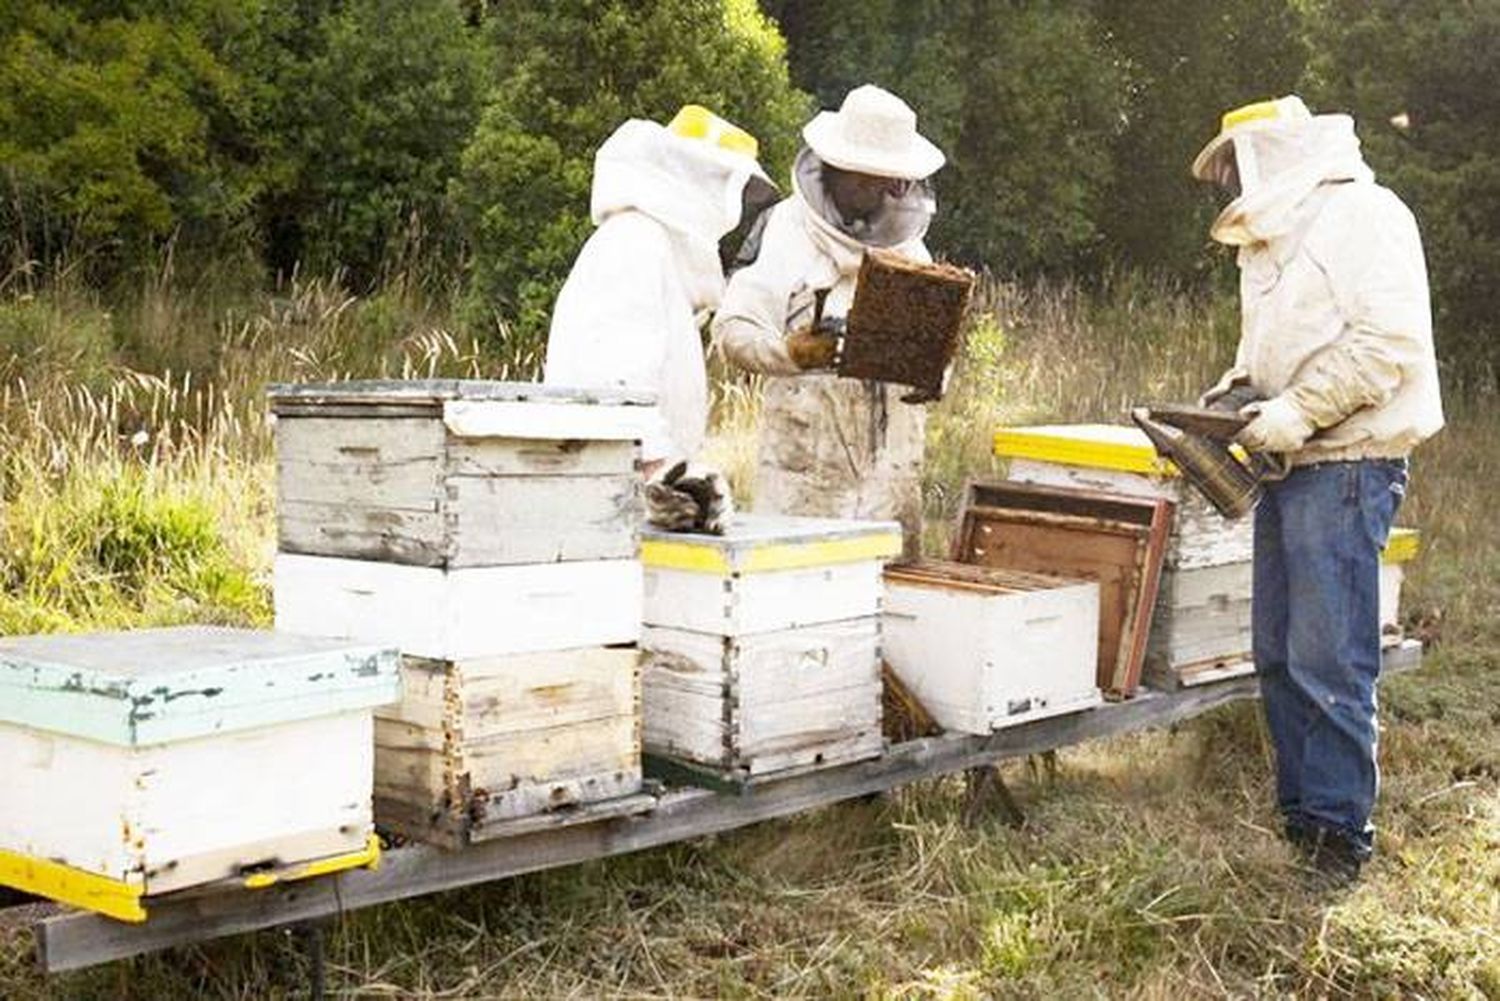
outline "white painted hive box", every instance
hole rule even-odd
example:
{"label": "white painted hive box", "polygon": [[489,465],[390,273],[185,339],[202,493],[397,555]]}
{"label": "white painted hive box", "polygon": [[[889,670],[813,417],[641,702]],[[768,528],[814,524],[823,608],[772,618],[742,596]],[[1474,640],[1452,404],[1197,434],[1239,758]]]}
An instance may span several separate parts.
{"label": "white painted hive box", "polygon": [[405,658],[403,701],[376,713],[376,819],[414,837],[454,846],[484,838],[490,830],[511,820],[630,796],[641,789],[640,652],[634,649],[593,648],[479,658],[450,662]]}
{"label": "white painted hive box", "polygon": [[671,628],[647,627],[641,643],[645,649],[644,700],[645,749],[650,754],[700,765],[733,778],[748,778],[804,767],[821,767],[877,756],[884,746],[881,730],[880,625],[876,616],[865,617],[731,637]]}
{"label": "white painted hive box", "polygon": [[394,645],[407,655],[449,661],[506,654],[636,642],[640,635],[642,610],[642,568],[635,558],[452,569],[283,553],[277,555],[273,572],[276,628],[302,634],[362,639]]}
{"label": "white painted hive box", "polygon": [[460,380],[416,380],[277,385],[268,390],[276,424],[279,550],[286,552],[450,568],[634,558],[643,510],[637,442],[657,415],[650,394],[573,390],[535,384]]}
{"label": "white painted hive box", "polygon": [[1207,567],[1174,570],[1164,574],[1148,643],[1148,668],[1171,669],[1241,660],[1249,657],[1251,648],[1251,608],[1253,563],[1246,561]]}
{"label": "white painted hive box", "polygon": [[1173,524],[1165,561],[1166,569],[1188,569],[1249,561],[1253,546],[1253,518],[1224,519],[1180,474],[1172,464],[1158,456],[1145,434],[1137,428],[1113,425],[1083,424],[1003,428],[994,433],[994,455],[1009,459],[1008,479],[1051,486],[1079,487],[1127,495],[1164,498],[1174,503]]}
{"label": "white painted hive box", "polygon": [[888,567],[885,574],[884,655],[889,666],[935,720],[946,729],[978,734],[1040,718],[1087,709],[1103,701],[1096,684],[1099,609],[1099,584],[930,559]]}
{"label": "white painted hive box", "polygon": [[878,614],[881,592],[880,575],[883,564],[902,550],[901,528],[897,523],[740,514],[722,537],[643,530],[641,558],[645,568],[645,622],[649,625],[727,636],[767,632]]}
{"label": "white painted hive box", "polygon": [[0,786],[0,881],[127,920],[144,919],[141,897],[228,878],[259,882],[368,863],[377,851],[372,842],[373,708],[399,698],[398,658],[394,649],[247,630],[184,626],[170,629],[0,639],[0,755],[6,762],[7,781]]}
{"label": "white painted hive box", "polygon": [[1401,616],[1401,592],[1405,575],[1405,565],[1416,558],[1420,549],[1420,532],[1411,528],[1394,528],[1391,533],[1381,557],[1379,601],[1380,617],[1383,645],[1394,645],[1402,640],[1404,633]]}

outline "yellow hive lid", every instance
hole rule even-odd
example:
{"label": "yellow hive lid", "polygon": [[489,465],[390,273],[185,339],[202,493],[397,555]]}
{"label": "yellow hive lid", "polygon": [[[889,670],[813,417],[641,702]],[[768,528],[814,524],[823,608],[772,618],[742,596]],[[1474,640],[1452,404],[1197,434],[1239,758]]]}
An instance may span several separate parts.
{"label": "yellow hive lid", "polygon": [[1393,528],[1382,553],[1382,562],[1394,564],[1408,562],[1416,557],[1420,549],[1420,531],[1412,528]]}
{"label": "yellow hive lid", "polygon": [[642,531],[641,560],[648,567],[725,575],[795,569],[894,557],[902,551],[902,535],[899,523],[749,514],[737,515],[723,536],[666,532],[648,527]]}
{"label": "yellow hive lid", "polygon": [[1173,464],[1159,456],[1144,432],[1133,426],[1093,424],[999,428],[994,434],[993,452],[998,457],[1028,459],[1077,466],[1159,476],[1177,476],[1178,472]]}

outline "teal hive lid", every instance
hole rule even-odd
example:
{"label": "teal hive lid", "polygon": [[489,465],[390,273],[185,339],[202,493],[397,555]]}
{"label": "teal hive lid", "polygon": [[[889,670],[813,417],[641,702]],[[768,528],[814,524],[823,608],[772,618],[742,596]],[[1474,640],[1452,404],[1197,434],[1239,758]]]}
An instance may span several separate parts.
{"label": "teal hive lid", "polygon": [[395,648],[375,643],[296,636],[269,631],[192,626],[158,629],[0,638],[0,722],[124,746],[159,744],[378,706],[399,699],[399,654]]}

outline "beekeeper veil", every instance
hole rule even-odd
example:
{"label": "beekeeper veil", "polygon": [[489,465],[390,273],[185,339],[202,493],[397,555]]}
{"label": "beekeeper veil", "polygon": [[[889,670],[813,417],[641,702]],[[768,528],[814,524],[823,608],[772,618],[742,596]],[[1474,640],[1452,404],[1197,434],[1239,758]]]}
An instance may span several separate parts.
{"label": "beekeeper veil", "polygon": [[1220,132],[1202,149],[1191,167],[1197,179],[1214,182],[1234,196],[1211,226],[1210,234],[1215,241],[1236,246],[1268,242],[1293,230],[1301,216],[1299,209],[1320,185],[1331,182],[1373,179],[1373,173],[1363,160],[1351,117],[1340,114],[1312,115],[1300,97],[1294,95],[1248,105],[1223,115]]}

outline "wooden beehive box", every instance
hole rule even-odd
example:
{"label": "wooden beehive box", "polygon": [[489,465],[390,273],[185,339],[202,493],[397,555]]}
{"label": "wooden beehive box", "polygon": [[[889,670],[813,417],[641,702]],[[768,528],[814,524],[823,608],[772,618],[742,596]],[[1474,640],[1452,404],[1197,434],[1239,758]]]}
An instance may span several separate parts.
{"label": "wooden beehive box", "polygon": [[1098,583],[934,560],[888,566],[885,572],[886,595],[883,619],[885,660],[922,707],[945,729],[981,735],[1019,723],[1094,707],[1102,701],[1096,681],[1100,591]]}
{"label": "wooden beehive box", "polygon": [[362,638],[393,644],[407,655],[438,660],[458,660],[504,654],[633,643],[640,637],[642,601],[642,570],[638,559],[620,559],[451,569],[281,553],[275,558],[274,599],[277,629],[313,635]]}
{"label": "wooden beehive box", "polygon": [[1248,561],[1164,572],[1148,646],[1146,678],[1155,687],[1166,690],[1252,673],[1251,648],[1251,625],[1252,564]]}
{"label": "wooden beehive box", "polygon": [[372,709],[399,697],[397,651],[376,644],[329,641],[259,631],[187,627],[123,632],[0,639],[0,751],[7,777],[0,785],[0,883],[128,920],[145,920],[150,896],[229,879],[253,886],[372,862],[379,852],[372,833]]}
{"label": "wooden beehive box", "polygon": [[645,575],[645,624],[734,637],[877,614],[881,595],[881,571],[884,563],[902,551],[901,529],[898,523],[741,514],[723,536],[667,533],[648,528],[643,531],[641,554]]}
{"label": "wooden beehive box", "polygon": [[1110,697],[1125,698],[1134,694],[1142,672],[1171,516],[1171,504],[1163,499],[1110,494],[1075,487],[1065,488],[1007,481],[970,485],[954,539],[952,553],[955,562],[1098,581],[1100,588],[1097,685]]}
{"label": "wooden beehive box", "polygon": [[1405,574],[1405,565],[1416,558],[1420,549],[1420,532],[1411,528],[1396,528],[1392,531],[1382,554],[1379,599],[1382,645],[1389,646],[1400,643],[1404,637],[1401,612],[1401,592]]}
{"label": "wooden beehive box", "polygon": [[413,380],[271,386],[268,396],[276,419],[279,549],[284,552],[446,568],[634,558],[643,508],[637,463],[639,438],[655,414],[650,395],[567,390],[535,384],[455,380]]}
{"label": "wooden beehive box", "polygon": [[1165,565],[1171,570],[1189,569],[1250,561],[1253,543],[1253,518],[1226,521],[1179,473],[1173,465],[1158,456],[1146,435],[1136,427],[1092,424],[1002,428],[994,436],[994,455],[1009,460],[1008,478],[1015,481],[1166,499],[1175,506]]}
{"label": "wooden beehive box", "polygon": [[880,623],[875,615],[736,637],[648,626],[642,640],[646,661],[644,684],[645,751],[660,758],[699,767],[726,781],[742,781],[812,767],[822,767],[877,756],[884,746],[881,732]]}
{"label": "wooden beehive box", "polygon": [[914,388],[918,402],[941,398],[947,369],[958,350],[975,276],[969,271],[949,265],[919,263],[889,250],[867,250],[858,273],[856,288],[837,365],[840,376],[904,384]]}
{"label": "wooden beehive box", "polygon": [[375,819],[406,835],[451,847],[533,829],[621,815],[649,807],[655,800],[641,794],[640,654],[636,649],[590,648],[445,661],[405,658],[403,701],[376,714]]}
{"label": "wooden beehive box", "polygon": [[641,547],[646,576],[643,695],[646,752],[660,762],[668,760],[733,783],[877,755],[881,751],[879,635],[882,566],[902,549],[901,529],[896,523],[743,515],[721,536],[670,534],[646,529]]}

